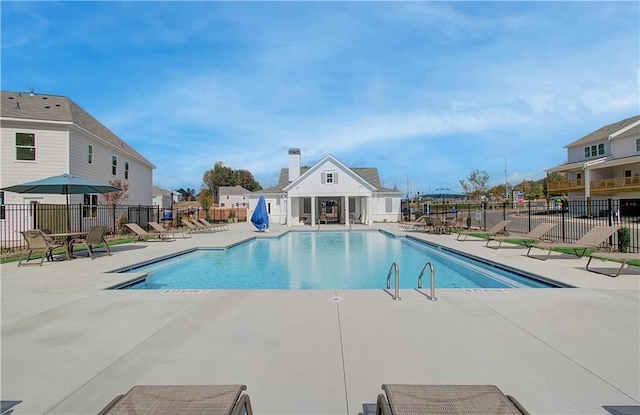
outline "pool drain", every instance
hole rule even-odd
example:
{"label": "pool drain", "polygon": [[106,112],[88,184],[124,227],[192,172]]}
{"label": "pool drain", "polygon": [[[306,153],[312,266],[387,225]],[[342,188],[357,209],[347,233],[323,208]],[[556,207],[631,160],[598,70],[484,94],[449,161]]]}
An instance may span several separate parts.
{"label": "pool drain", "polygon": [[331,303],[340,303],[344,301],[344,298],[339,296],[331,296],[333,297],[329,297],[328,300]]}

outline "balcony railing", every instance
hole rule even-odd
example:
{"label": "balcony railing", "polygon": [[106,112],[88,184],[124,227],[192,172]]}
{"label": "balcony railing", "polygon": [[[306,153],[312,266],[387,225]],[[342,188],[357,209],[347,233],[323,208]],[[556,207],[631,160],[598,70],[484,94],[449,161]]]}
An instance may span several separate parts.
{"label": "balcony railing", "polygon": [[591,183],[591,189],[592,193],[601,193],[621,191],[640,191],[640,176],[632,176],[634,177],[615,178],[593,181]]}
{"label": "balcony railing", "polygon": [[583,179],[574,179],[572,180],[567,180],[556,182],[548,182],[548,188],[549,192],[562,192],[577,191],[584,190],[585,187]]}

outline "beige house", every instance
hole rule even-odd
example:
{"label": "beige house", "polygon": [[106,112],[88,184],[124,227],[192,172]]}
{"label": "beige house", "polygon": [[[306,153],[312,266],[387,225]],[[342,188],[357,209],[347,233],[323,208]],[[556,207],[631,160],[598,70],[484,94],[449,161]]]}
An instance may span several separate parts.
{"label": "beige house", "polygon": [[248,194],[250,200],[249,217],[253,213],[259,196],[263,195],[266,201],[271,223],[277,223],[295,226],[326,224],[347,225],[351,223],[359,223],[371,225],[375,222],[397,222],[400,216],[401,200],[402,192],[381,186],[377,168],[349,168],[330,154],[309,168],[301,168],[301,151],[296,148],[289,148],[289,168],[283,168],[280,173],[279,183],[273,187]]}
{"label": "beige house", "polygon": [[[0,188],[66,173],[106,183],[118,180],[129,185],[125,204],[149,206],[152,202],[152,174],[155,166],[138,152],[67,97],[29,92],[16,92],[2,91],[0,106],[1,145],[0,150]],[[0,192],[1,204],[66,204],[65,195],[33,194],[20,194],[9,192]],[[69,196],[69,203],[92,206],[101,204],[100,194],[75,194]],[[3,226],[17,227],[9,233],[18,233],[22,225],[4,223],[8,219],[2,218]],[[91,226],[92,217],[83,217],[86,226]]]}
{"label": "beige house", "polygon": [[554,172],[561,173],[567,178],[563,181],[549,183],[548,190],[550,194],[566,194],[570,200],[583,200],[587,201],[615,199],[620,201],[620,210],[623,215],[640,216],[640,114],[605,126],[565,146],[567,150],[567,163],[546,170],[548,174]]}
{"label": "beige house", "polygon": [[237,185],[235,186],[220,186],[218,190],[219,200],[219,207],[223,208],[240,207],[247,207],[249,203],[247,194],[252,193],[247,189],[246,189],[241,186]]}

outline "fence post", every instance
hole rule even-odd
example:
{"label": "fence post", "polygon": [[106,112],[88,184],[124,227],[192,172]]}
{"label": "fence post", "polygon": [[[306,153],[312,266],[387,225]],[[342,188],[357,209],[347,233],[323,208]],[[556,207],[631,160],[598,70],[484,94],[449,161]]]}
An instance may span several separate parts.
{"label": "fence post", "polygon": [[[561,212],[562,232],[562,241],[564,242],[566,241],[565,234],[565,212],[569,210],[568,207],[568,201],[564,202],[563,201]],[[567,203],[567,209],[564,208],[564,204]]]}
{"label": "fence post", "polygon": [[529,200],[528,203],[528,232],[530,232],[532,228],[531,227],[531,200]]}

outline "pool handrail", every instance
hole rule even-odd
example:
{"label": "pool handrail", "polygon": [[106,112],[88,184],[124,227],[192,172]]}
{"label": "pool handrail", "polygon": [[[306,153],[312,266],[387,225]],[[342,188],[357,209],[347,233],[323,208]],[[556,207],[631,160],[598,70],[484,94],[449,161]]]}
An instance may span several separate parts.
{"label": "pool handrail", "polygon": [[387,290],[390,289],[390,280],[392,271],[395,271],[395,279],[394,284],[395,282],[394,294],[392,297],[394,301],[401,300],[399,296],[399,268],[396,262],[393,262],[390,268],[388,273],[386,282],[387,288]]}
{"label": "pool handrail", "polygon": [[422,277],[427,267],[431,268],[430,269],[430,295],[426,295],[429,300],[433,301],[437,301],[435,294],[435,270],[433,265],[429,260],[424,266],[421,271],[418,277],[417,282],[417,287],[419,291],[422,287]]}

